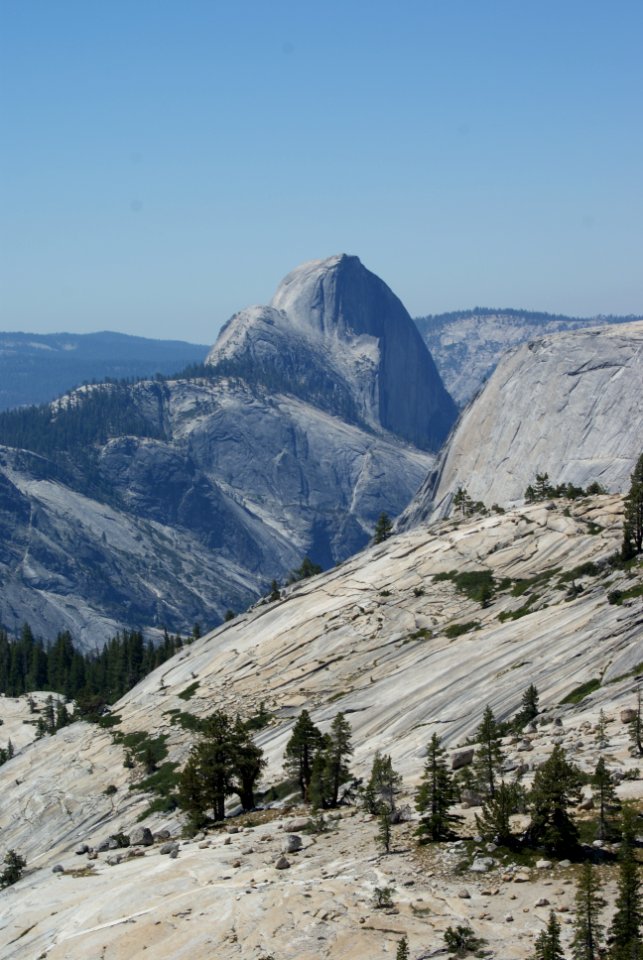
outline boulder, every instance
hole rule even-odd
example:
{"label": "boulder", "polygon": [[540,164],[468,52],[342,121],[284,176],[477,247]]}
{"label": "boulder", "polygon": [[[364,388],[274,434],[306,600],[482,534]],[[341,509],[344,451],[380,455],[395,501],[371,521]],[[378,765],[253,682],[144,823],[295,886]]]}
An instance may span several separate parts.
{"label": "boulder", "polygon": [[147,827],[141,827],[139,826],[134,829],[130,835],[130,843],[134,845],[145,846],[151,846],[154,842],[154,838],[151,830]]}
{"label": "boulder", "polygon": [[455,771],[471,764],[474,757],[474,748],[467,748],[458,751],[453,754],[451,758],[451,769]]}
{"label": "boulder", "polygon": [[620,719],[623,724],[627,724],[633,721],[637,716],[637,710],[632,708],[625,708],[620,711]]}
{"label": "boulder", "polygon": [[171,854],[174,850],[178,850],[179,845],[176,841],[163,843],[159,850],[160,854],[165,855]]}
{"label": "boulder", "polygon": [[286,857],[282,855],[278,859],[275,864],[275,869],[280,870],[284,870],[290,868],[291,864]]}
{"label": "boulder", "polygon": [[282,849],[283,853],[293,853],[302,849],[303,845],[302,838],[298,835],[289,833],[284,838],[282,842]]}

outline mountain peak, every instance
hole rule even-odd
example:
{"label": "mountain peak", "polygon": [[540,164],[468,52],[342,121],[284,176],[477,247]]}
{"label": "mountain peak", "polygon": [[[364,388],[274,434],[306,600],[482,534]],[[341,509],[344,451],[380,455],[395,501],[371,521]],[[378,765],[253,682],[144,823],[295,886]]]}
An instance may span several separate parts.
{"label": "mountain peak", "polygon": [[456,418],[456,407],[444,387],[430,355],[416,327],[400,300],[381,279],[364,267],[357,256],[343,253],[303,263],[283,278],[269,306],[249,308],[235,315],[224,327],[206,362],[226,372],[264,383],[269,389],[294,394],[332,413],[347,417],[374,429],[388,431],[424,449],[437,450]]}

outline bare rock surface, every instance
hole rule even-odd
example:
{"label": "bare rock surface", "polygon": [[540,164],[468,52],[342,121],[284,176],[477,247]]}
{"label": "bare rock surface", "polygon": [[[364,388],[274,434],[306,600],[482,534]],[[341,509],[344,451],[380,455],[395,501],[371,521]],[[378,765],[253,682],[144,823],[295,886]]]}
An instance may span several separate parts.
{"label": "bare rock surface", "polygon": [[641,424],[643,420],[643,321],[545,337],[521,346],[503,358],[479,396],[465,410],[444,451],[437,472],[429,477],[403,517],[402,526],[446,516],[458,487],[465,488],[474,501],[505,506],[522,500],[527,486],[534,481],[536,473],[548,472],[552,484],[569,483],[585,487],[596,480],[609,491],[624,492],[629,486],[629,478],[640,452]]}
{"label": "bare rock surface", "polygon": [[[406,785],[400,801],[413,811],[413,790],[420,778],[428,739],[438,732],[452,756],[475,731],[487,702],[500,719],[517,712],[522,692],[532,681],[539,689],[543,714],[529,738],[529,754],[518,752],[519,741],[507,737],[503,747],[515,766],[527,762],[526,782],[559,741],[586,773],[596,764],[595,726],[600,708],[607,714],[606,753],[609,765],[626,773],[636,765],[619,711],[634,706],[631,671],[640,663],[641,597],[611,605],[608,593],[641,583],[643,570],[616,571],[607,562],[621,540],[622,499],[604,495],[573,503],[538,504],[467,522],[447,521],[431,531],[415,529],[394,537],[312,581],[292,586],[280,602],[264,604],[193,643],[149,676],[113,707],[119,733],[147,730],[168,735],[169,760],[185,761],[191,735],[171,720],[177,710],[204,716],[217,707],[249,718],[264,704],[272,719],[256,736],[268,759],[265,786],[281,781],[284,748],[296,717],[304,706],[325,732],[339,709],[350,719],[355,752],[350,765],[357,776],[367,775],[376,749],[390,754]],[[145,954],[163,960],[186,956],[313,958],[369,960],[386,950],[393,956],[402,934],[408,935],[411,955],[442,948],[445,927],[466,921],[506,960],[525,960],[548,917],[547,899],[561,912],[573,907],[574,864],[518,868],[499,850],[457,842],[419,848],[415,839],[416,818],[393,827],[393,853],[382,856],[376,842],[377,821],[350,806],[321,833],[308,833],[301,850],[288,855],[289,868],[275,870],[287,832],[307,828],[305,809],[259,811],[235,822],[236,832],[213,831],[192,841],[180,839],[182,815],[153,813],[145,822],[155,836],[168,830],[171,838],[148,847],[76,855],[81,843],[95,850],[118,832],[128,833],[152,798],[130,788],[143,780],[143,770],[123,768],[124,750],[107,731],[79,722],[39,741],[27,743],[0,770],[0,833],[5,847],[21,851],[29,864],[22,880],[0,894],[0,954],[8,960],[84,960],[89,957],[119,960]],[[452,570],[491,570],[496,587],[485,607],[461,593],[453,582],[434,576]],[[394,913],[374,908],[374,889],[393,887]],[[596,677],[599,687],[577,703],[562,704],[565,697]],[[642,801],[642,781],[627,779],[618,788],[620,795]],[[614,872],[606,868],[606,900],[614,902]],[[473,810],[460,809],[468,835],[474,836]],[[0,716],[17,712],[14,701],[0,697]],[[200,685],[188,701],[178,697],[197,677]],[[467,625],[459,637],[446,633],[453,624]],[[566,572],[589,569],[575,575],[572,596]],[[485,866],[485,873],[468,870],[475,861]]]}

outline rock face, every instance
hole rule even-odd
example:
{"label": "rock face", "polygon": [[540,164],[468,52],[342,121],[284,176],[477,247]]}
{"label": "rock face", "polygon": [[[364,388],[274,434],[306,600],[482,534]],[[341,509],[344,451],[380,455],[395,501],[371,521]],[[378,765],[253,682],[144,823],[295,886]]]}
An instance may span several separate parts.
{"label": "rock face", "polygon": [[396,515],[405,507],[435,461],[432,455],[407,442],[435,448],[453,421],[454,410],[415,327],[397,298],[353,256],[308,264],[286,278],[269,308],[252,308],[232,319],[209,356],[210,375],[127,386],[109,384],[80,388],[40,412],[5,414],[0,419],[0,579],[3,623],[14,630],[27,620],[36,634],[48,638],[67,628],[78,642],[95,647],[123,627],[188,631],[196,620],[210,626],[221,621],[227,609],[242,610],[308,556],[325,568],[343,560],[366,544],[381,511]]}
{"label": "rock face", "polygon": [[609,317],[579,318],[510,309],[500,310],[477,308],[472,310],[416,318],[416,323],[429,349],[447,389],[460,407],[464,407],[478,392],[495,368],[501,355],[508,350],[525,342],[551,334],[643,319],[639,317]]}
{"label": "rock face", "polygon": [[456,417],[455,406],[442,383],[430,355],[406,309],[384,282],[365,268],[356,256],[340,255],[303,264],[284,278],[268,307],[253,307],[234,316],[223,330],[206,362],[226,372],[249,376],[306,399],[313,399],[318,406],[374,429],[385,429],[423,449],[438,451]]}
{"label": "rock face", "polygon": [[553,484],[570,482],[584,487],[596,480],[612,492],[628,489],[630,475],[641,450],[641,425],[643,421],[643,321],[551,336],[523,345],[503,359],[480,395],[465,411],[442,456],[439,469],[429,477],[400,522],[404,526],[442,516],[449,511],[453,495],[461,485],[473,499],[503,506],[521,500],[537,472],[547,472]]}
{"label": "rock face", "polygon": [[[476,730],[487,702],[498,719],[507,719],[520,708],[522,691],[532,682],[539,688],[541,712],[525,782],[558,742],[586,774],[596,767],[595,723],[601,708],[607,716],[610,763],[631,771],[638,763],[618,711],[635,703],[631,671],[640,661],[641,597],[632,597],[627,608],[609,603],[609,592],[643,583],[643,569],[621,571],[606,562],[620,541],[622,504],[618,496],[602,496],[570,504],[535,504],[488,517],[408,531],[366,551],[320,577],[290,587],[282,601],[249,612],[190,645],[143,680],[114,706],[120,734],[143,730],[167,736],[168,762],[184,763],[194,737],[171,717],[180,709],[202,717],[217,709],[250,718],[262,701],[273,719],[256,736],[269,761],[261,789],[282,783],[284,751],[298,713],[304,708],[325,733],[340,710],[352,727],[351,775],[368,777],[376,750],[388,754],[404,779],[399,805],[411,804],[424,767],[427,741],[437,732],[451,754]],[[523,960],[544,915],[532,912],[541,898],[551,898],[558,908],[572,908],[574,891],[562,864],[539,865],[526,879],[485,845],[469,851],[462,841],[432,846],[430,871],[417,855],[416,821],[394,827],[395,855],[377,856],[374,822],[356,807],[304,842],[304,850],[281,860],[285,832],[305,830],[307,822],[276,809],[256,813],[261,823],[208,833],[206,848],[200,838],[146,847],[144,857],[96,852],[106,838],[130,831],[155,796],[133,788],[145,771],[123,767],[124,748],[109,730],[79,722],[28,745],[23,739],[15,756],[0,767],[0,828],[5,849],[15,849],[28,860],[24,878],[1,895],[0,954],[4,960],[81,960],[102,955],[119,960],[150,954],[159,960],[217,955],[222,960],[273,955],[308,960],[368,960],[394,951],[405,934],[413,957],[441,951],[446,926],[467,922],[497,956]],[[495,595],[483,605],[437,575],[454,568],[493,572]],[[3,739],[29,715],[26,702],[0,697]],[[152,813],[144,820],[158,839],[161,826],[180,836],[181,813]],[[582,591],[569,598],[560,587],[566,572],[591,563],[596,573],[576,578]],[[373,891],[393,885],[396,916],[373,908]],[[592,678],[600,678],[599,687],[579,703],[562,702]],[[642,782],[627,778],[618,795],[641,802]],[[477,622],[477,628],[454,638],[447,632],[452,624]],[[201,686],[188,705],[179,694],[197,677]],[[466,814],[462,835],[475,835],[474,810]],[[515,766],[520,758],[509,736],[502,746]],[[86,862],[74,854],[80,841],[94,849]],[[534,584],[516,597],[513,587],[517,580]],[[484,871],[467,871],[464,891],[462,870],[475,861]],[[529,602],[529,611],[515,620],[510,615]],[[613,903],[614,883],[605,883],[606,897]],[[553,714],[565,716],[563,727],[550,722]],[[63,876],[50,872],[57,863],[65,867]]]}

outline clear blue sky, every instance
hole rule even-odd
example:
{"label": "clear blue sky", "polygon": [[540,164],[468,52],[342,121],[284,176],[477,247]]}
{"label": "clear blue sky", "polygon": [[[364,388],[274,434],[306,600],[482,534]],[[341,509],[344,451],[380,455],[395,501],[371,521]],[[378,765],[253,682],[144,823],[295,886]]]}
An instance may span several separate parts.
{"label": "clear blue sky", "polygon": [[478,305],[515,306],[576,314],[643,313],[643,3],[639,0],[416,0],[307,3],[303,0],[0,0],[0,329],[41,332],[109,329],[209,343],[234,310],[269,299],[281,277],[300,262],[344,251],[355,254],[390,285],[414,315]]}

